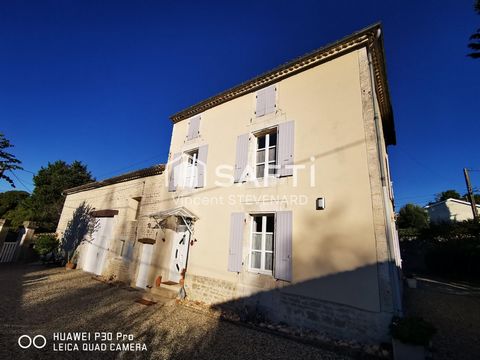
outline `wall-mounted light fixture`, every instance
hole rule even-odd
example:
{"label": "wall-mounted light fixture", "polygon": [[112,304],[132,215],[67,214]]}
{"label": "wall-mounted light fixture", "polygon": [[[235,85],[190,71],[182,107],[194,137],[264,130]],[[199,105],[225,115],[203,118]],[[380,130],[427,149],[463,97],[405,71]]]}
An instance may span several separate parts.
{"label": "wall-mounted light fixture", "polygon": [[321,197],[322,198],[317,198],[316,201],[316,210],[324,210],[325,208],[325,198]]}

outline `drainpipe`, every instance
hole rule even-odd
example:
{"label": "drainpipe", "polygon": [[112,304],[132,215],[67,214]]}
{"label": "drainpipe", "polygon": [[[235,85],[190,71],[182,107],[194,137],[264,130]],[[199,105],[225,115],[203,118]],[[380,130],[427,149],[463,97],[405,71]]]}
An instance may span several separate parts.
{"label": "drainpipe", "polygon": [[[376,106],[377,101],[377,97],[375,89],[375,83],[373,65],[371,53],[367,48],[369,70],[371,83],[374,118],[374,122],[376,134],[377,151],[379,159],[379,164],[383,194],[382,198],[385,211],[385,219],[388,257],[390,278],[394,283],[392,287],[393,296],[394,311],[400,315],[402,312],[402,308],[400,292],[400,284],[396,284],[399,280],[392,267],[392,262],[395,263],[394,253],[392,255],[393,235],[392,223],[389,209],[388,186],[386,182],[386,171],[384,161],[384,152],[381,139],[380,130],[379,117]],[[376,35],[377,42],[381,34],[380,28]]]}

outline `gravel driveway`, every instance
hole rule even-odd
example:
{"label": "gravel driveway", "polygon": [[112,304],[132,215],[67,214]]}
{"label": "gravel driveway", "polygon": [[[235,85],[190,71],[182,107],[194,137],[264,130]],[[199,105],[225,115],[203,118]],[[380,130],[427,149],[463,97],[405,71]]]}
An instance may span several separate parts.
{"label": "gravel driveway", "polygon": [[418,280],[418,289],[405,288],[405,305],[407,312],[411,315],[420,316],[432,323],[437,329],[437,333],[432,340],[434,359],[457,359],[468,360],[480,359],[480,290],[471,286],[431,280],[426,278]]}
{"label": "gravel driveway", "polygon": [[[138,291],[123,287],[112,286],[92,279],[90,275],[78,270],[68,271],[62,268],[45,268],[41,266],[0,265],[0,359],[131,359],[260,359],[346,359],[346,357],[300,343],[219,320],[172,302],[164,304],[160,303],[150,306],[141,305],[135,302],[142,294]],[[84,352],[80,351],[64,352],[54,351],[53,346],[59,348],[61,341],[53,341],[53,333],[64,332],[88,332],[92,335],[102,331],[116,333],[132,334],[133,342],[146,343],[147,351],[102,351]],[[21,349],[17,343],[19,336],[24,334],[32,336],[43,334],[47,340],[47,346],[42,349],[33,348]]]}

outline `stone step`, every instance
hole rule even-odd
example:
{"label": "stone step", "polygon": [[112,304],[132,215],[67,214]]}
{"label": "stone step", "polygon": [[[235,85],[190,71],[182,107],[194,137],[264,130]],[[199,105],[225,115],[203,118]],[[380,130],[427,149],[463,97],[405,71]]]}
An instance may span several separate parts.
{"label": "stone step", "polygon": [[158,288],[154,287],[150,289],[150,293],[156,296],[157,296],[169,299],[173,299],[177,298],[179,288],[178,290],[174,288],[173,289],[167,288],[168,287],[162,285],[162,286]]}

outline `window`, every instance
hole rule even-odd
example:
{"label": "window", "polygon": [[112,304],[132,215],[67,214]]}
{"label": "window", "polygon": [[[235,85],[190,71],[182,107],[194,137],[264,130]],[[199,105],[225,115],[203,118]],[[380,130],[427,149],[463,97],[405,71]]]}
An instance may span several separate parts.
{"label": "window", "polygon": [[184,187],[189,188],[193,188],[197,186],[198,172],[198,149],[196,149],[186,153],[187,157],[185,166]]}
{"label": "window", "polygon": [[256,112],[255,110],[256,117],[260,117],[276,111],[276,87],[277,86],[273,85],[259,90],[256,94]]}
{"label": "window", "polygon": [[277,165],[277,128],[269,132],[257,135],[256,158],[256,178],[265,178],[271,175],[276,175]]}
{"label": "window", "polygon": [[125,248],[125,240],[120,240],[119,244],[118,255],[121,257],[123,257]]}
{"label": "window", "polygon": [[275,218],[273,214],[263,214],[261,215],[252,215],[251,247],[250,248],[250,270],[261,273],[272,275],[273,273],[273,257],[274,235],[274,228]]}

